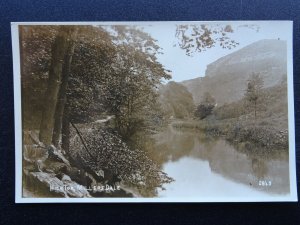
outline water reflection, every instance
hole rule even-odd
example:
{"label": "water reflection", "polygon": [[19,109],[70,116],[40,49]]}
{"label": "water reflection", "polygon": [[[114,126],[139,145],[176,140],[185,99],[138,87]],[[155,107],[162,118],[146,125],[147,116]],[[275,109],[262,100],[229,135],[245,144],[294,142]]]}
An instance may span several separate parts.
{"label": "water reflection", "polygon": [[166,130],[154,136],[155,140],[154,152],[156,161],[162,165],[163,170],[176,180],[164,186],[166,190],[159,191],[159,196],[166,196],[170,197],[187,196],[235,196],[244,195],[249,196],[270,195],[289,194],[289,178],[288,155],[287,151],[281,150],[252,149],[248,149],[242,146],[235,146],[222,139],[217,139],[206,136],[198,132],[184,131],[175,129],[170,126]]}

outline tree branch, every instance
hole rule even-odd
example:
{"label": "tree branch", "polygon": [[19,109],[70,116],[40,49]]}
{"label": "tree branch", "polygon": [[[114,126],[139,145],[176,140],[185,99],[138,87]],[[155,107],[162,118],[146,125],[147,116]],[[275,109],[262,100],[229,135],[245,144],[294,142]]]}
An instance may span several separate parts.
{"label": "tree branch", "polygon": [[74,123],[70,121],[71,124],[76,131],[85,149],[88,154],[91,158],[95,158],[91,153],[85,142],[83,137],[82,136],[80,132],[77,128]]}

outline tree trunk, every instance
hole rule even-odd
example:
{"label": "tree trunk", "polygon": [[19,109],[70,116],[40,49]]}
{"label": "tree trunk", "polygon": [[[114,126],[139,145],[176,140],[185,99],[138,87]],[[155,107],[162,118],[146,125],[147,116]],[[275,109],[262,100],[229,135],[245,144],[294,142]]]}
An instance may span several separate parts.
{"label": "tree trunk", "polygon": [[67,105],[65,105],[64,110],[62,121],[62,131],[61,129],[62,137],[62,146],[61,146],[64,151],[68,154],[69,154],[70,138],[70,129],[69,112],[69,106]]}
{"label": "tree trunk", "polygon": [[54,146],[58,147],[59,141],[60,136],[62,127],[62,123],[64,111],[66,100],[67,98],[66,93],[68,85],[68,82],[70,71],[72,61],[72,57],[74,52],[75,45],[73,40],[68,47],[67,53],[65,56],[62,72],[62,81],[59,92],[57,106],[56,104],[56,109],[54,118],[55,118],[53,133],[52,138],[52,142]]}
{"label": "tree trunk", "polygon": [[54,124],[54,117],[58,96],[59,91],[61,83],[62,75],[62,69],[65,56],[67,48],[70,35],[72,29],[71,29],[63,25],[60,29],[52,47],[52,57],[48,81],[48,86],[45,95],[45,104],[42,115],[42,120],[41,120],[39,137],[40,141],[47,145],[51,144],[53,128]]}

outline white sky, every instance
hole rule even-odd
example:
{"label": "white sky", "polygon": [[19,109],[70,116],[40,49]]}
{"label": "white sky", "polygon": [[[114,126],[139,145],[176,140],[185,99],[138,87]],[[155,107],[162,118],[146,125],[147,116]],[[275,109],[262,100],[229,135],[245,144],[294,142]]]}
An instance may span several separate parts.
{"label": "white sky", "polygon": [[[217,45],[214,47],[198,53],[195,53],[193,57],[186,55],[184,50],[180,49],[180,47],[173,47],[174,43],[179,43],[175,36],[176,27],[175,23],[154,23],[151,25],[142,26],[146,32],[148,32],[154,39],[158,40],[158,45],[163,48],[164,55],[158,55],[158,61],[164,65],[166,69],[172,70],[172,80],[177,81],[182,81],[206,75],[205,74],[206,66],[223,56],[238,50],[256,41],[263,39],[274,39],[289,40],[292,34],[290,28],[291,23],[287,21],[278,21],[274,22],[268,21],[261,22],[255,21],[246,21],[244,22],[209,22],[212,23],[223,24],[225,25],[230,24],[234,30],[230,37],[234,40],[240,43],[237,47],[230,50],[224,49]],[[239,26],[247,24],[254,24],[259,26],[260,28],[259,32],[249,28],[241,27]],[[194,24],[197,22],[187,22],[184,24]],[[209,23],[207,22],[199,22],[198,24]]]}

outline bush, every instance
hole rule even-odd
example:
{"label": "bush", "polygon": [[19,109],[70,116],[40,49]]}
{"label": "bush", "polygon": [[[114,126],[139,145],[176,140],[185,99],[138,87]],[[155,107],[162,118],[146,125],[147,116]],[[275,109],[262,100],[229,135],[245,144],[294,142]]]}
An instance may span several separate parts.
{"label": "bush", "polygon": [[199,105],[198,105],[195,111],[194,116],[202,120],[203,119],[210,115],[211,114],[214,107],[214,105],[210,104],[201,104]]}
{"label": "bush", "polygon": [[202,120],[212,113],[213,108],[214,109],[216,102],[214,98],[207,92],[203,95],[202,101],[197,107],[194,114],[195,116],[196,117]]}
{"label": "bush", "polygon": [[108,171],[118,177],[123,181],[128,184],[145,189],[152,190],[157,187],[161,187],[163,183],[170,183],[173,179],[167,176],[167,174],[160,170],[158,166],[148,157],[144,151],[137,149],[133,150],[128,147],[126,143],[122,141],[121,137],[115,133],[107,130],[94,128],[86,130],[82,135],[89,150],[89,154],[78,137],[73,138],[73,143],[71,143],[71,149],[73,149],[73,155],[79,154],[86,165],[96,172],[101,171],[99,170]]}

